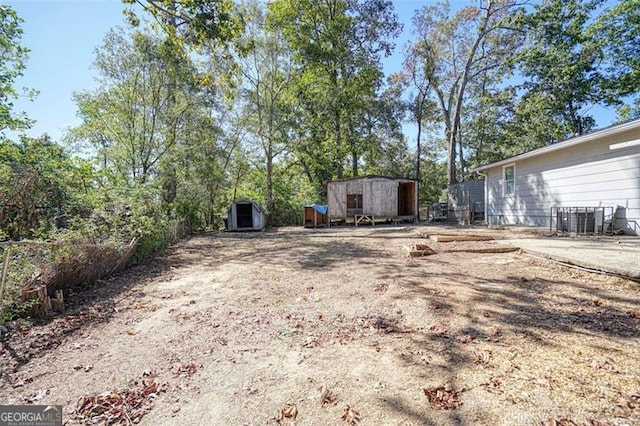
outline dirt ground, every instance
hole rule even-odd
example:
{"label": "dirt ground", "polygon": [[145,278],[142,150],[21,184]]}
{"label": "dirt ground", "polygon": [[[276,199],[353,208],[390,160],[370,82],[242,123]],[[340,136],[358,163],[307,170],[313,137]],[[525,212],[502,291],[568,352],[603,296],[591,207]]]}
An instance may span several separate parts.
{"label": "dirt ground", "polygon": [[[545,424],[640,425],[640,284],[565,268],[521,253],[471,253],[463,250],[495,247],[499,242],[432,243],[422,237],[424,233],[453,232],[433,227],[362,227],[313,230],[291,228],[262,233],[206,234],[186,239],[153,261],[67,297],[68,311],[47,323],[30,327],[19,326],[0,340],[0,403],[64,404],[64,420],[71,424],[110,422],[179,425],[343,424],[384,425],[496,425]],[[427,242],[438,254],[420,258],[408,258],[404,247]]]}

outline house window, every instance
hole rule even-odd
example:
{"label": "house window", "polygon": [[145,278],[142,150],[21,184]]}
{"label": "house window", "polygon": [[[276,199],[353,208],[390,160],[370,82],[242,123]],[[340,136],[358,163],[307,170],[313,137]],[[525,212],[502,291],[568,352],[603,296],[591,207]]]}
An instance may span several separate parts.
{"label": "house window", "polygon": [[511,195],[515,194],[515,165],[511,164],[513,165],[504,166],[503,169],[504,191],[504,195]]}
{"label": "house window", "polygon": [[362,209],[363,207],[363,201],[362,194],[347,194],[347,209],[351,210],[352,209]]}

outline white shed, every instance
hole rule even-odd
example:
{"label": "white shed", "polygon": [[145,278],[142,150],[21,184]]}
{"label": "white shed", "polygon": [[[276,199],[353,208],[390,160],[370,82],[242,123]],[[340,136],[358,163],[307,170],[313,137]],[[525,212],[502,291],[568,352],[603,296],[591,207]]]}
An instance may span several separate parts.
{"label": "white shed", "polygon": [[401,179],[379,176],[366,176],[335,180],[327,182],[328,213],[330,219],[340,219],[353,218],[358,222],[358,217],[366,217],[373,222],[376,218],[385,219],[415,220],[417,216],[418,202],[416,181],[412,179]]}
{"label": "white shed", "polygon": [[559,211],[569,211],[569,218],[577,216],[579,227],[591,218],[596,221],[591,227],[624,231],[625,234],[640,235],[640,120],[635,120],[600,130],[481,167],[473,170],[485,175],[485,217],[488,224],[507,225],[554,226],[561,216]]}
{"label": "white shed", "polygon": [[243,231],[260,230],[264,229],[266,225],[264,212],[255,201],[244,199],[240,199],[233,202],[228,209],[227,214],[227,218],[225,222],[225,229],[232,231]]}

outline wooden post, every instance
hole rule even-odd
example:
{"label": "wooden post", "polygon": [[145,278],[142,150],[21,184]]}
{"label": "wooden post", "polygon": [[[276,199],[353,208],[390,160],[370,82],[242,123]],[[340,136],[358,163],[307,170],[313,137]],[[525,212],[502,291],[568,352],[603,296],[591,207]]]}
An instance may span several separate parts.
{"label": "wooden post", "polygon": [[50,298],[52,305],[52,310],[58,312],[63,312],[64,310],[64,304],[63,291],[59,289],[55,291],[55,298],[51,299]]}
{"label": "wooden post", "polygon": [[5,254],[3,263],[2,272],[0,279],[0,311],[2,310],[6,279],[8,269],[9,257],[11,246],[7,246],[5,250]]}

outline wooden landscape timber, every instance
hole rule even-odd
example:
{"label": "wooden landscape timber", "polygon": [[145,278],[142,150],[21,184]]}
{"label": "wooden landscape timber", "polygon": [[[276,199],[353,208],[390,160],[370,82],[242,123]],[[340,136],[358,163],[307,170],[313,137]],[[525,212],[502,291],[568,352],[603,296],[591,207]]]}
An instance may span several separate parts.
{"label": "wooden landscape timber", "polygon": [[474,248],[456,249],[444,250],[448,253],[462,252],[471,253],[506,253],[520,251],[521,249],[517,247],[507,247],[503,246],[501,247],[496,247]]}
{"label": "wooden landscape timber", "polygon": [[[494,239],[494,238],[490,236],[474,235],[445,235],[441,234],[439,235],[429,235],[428,237],[431,241],[439,243],[455,242],[476,241],[490,241]],[[426,234],[424,237],[427,238]]]}
{"label": "wooden landscape timber", "polygon": [[[486,254],[497,253],[495,254],[504,253],[508,253],[522,250],[518,247],[503,246],[483,247],[470,247],[447,249],[437,250],[426,244],[416,244],[410,247],[408,246],[403,247],[409,257],[421,257],[433,255],[440,253],[473,253]],[[470,241],[476,241],[475,239]]]}

